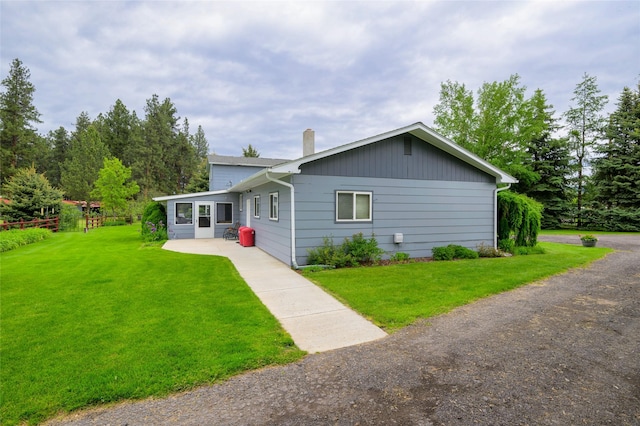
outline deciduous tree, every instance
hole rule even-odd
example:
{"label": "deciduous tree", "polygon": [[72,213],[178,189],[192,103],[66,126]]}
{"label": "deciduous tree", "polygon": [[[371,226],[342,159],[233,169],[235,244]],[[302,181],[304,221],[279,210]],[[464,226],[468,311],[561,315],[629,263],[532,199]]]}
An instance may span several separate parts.
{"label": "deciduous tree", "polygon": [[95,181],[93,190],[91,193],[92,198],[101,201],[101,208],[105,210],[110,210],[114,218],[118,210],[124,210],[127,205],[127,201],[137,194],[140,190],[139,186],[134,182],[130,181],[131,175],[131,169],[124,166],[119,158],[104,158],[103,168],[99,172],[99,178]]}
{"label": "deciduous tree", "polygon": [[437,130],[461,146],[471,151],[486,160],[510,173],[520,180],[534,181],[536,177],[529,168],[523,166],[523,160],[526,156],[526,147],[531,139],[540,135],[546,128],[544,117],[536,114],[532,100],[525,97],[526,87],[521,85],[519,76],[515,74],[503,82],[484,83],[478,91],[475,102],[471,91],[462,84],[449,81],[441,85],[440,101],[434,108],[434,124]]}
{"label": "deciduous tree", "polygon": [[608,100],[607,95],[599,95],[600,91],[597,85],[597,79],[585,73],[581,82],[577,84],[572,100],[573,106],[564,114],[567,125],[571,151],[575,158],[574,166],[576,175],[574,179],[577,192],[577,226],[582,228],[582,218],[583,200],[586,176],[585,170],[588,165],[596,146],[602,139],[606,121],[602,112]]}

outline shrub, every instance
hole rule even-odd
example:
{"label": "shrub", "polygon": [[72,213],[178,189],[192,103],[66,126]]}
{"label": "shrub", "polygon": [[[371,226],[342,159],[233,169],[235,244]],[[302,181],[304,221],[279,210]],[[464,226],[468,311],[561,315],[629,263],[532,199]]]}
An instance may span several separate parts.
{"label": "shrub", "polygon": [[410,257],[408,253],[401,252],[397,252],[390,256],[390,260],[394,262],[406,262],[408,261]]}
{"label": "shrub", "polygon": [[352,239],[346,238],[341,246],[336,246],[331,237],[323,237],[323,245],[314,249],[308,249],[308,255],[307,262],[312,265],[329,265],[337,268],[348,266],[357,266],[361,264],[370,264],[379,261],[384,251],[378,247],[377,241],[373,235],[370,239],[364,238],[362,233],[352,235]]}
{"label": "shrub", "polygon": [[450,246],[443,246],[441,247],[433,247],[432,252],[432,256],[434,260],[453,260],[454,250],[451,249]]}
{"label": "shrub", "polygon": [[167,232],[165,224],[166,224],[167,220],[166,210],[162,204],[157,202],[151,202],[145,208],[142,217],[141,235],[144,241],[159,241],[167,239]]}
{"label": "shrub", "polygon": [[48,238],[53,234],[50,230],[42,228],[32,228],[28,229],[16,229],[0,232],[0,252],[5,252],[19,247],[25,245],[37,242]]}
{"label": "shrub", "polygon": [[432,250],[434,260],[442,260],[465,259],[474,259],[479,257],[478,253],[472,250],[462,246],[458,245],[451,244],[445,247],[434,247]]}
{"label": "shrub", "polygon": [[59,223],[60,231],[79,231],[83,229],[84,225],[82,224],[83,214],[78,207],[66,204],[63,204],[60,212],[59,219]]}
{"label": "shrub", "polygon": [[357,264],[369,264],[379,262],[384,251],[378,247],[377,241],[373,236],[369,239],[364,238],[362,233],[353,234],[351,241],[346,237],[343,246],[345,253],[349,254]]}
{"label": "shrub", "polygon": [[494,246],[485,245],[484,243],[480,243],[480,244],[476,246],[476,250],[478,253],[479,257],[489,258],[502,257],[503,253],[499,250],[493,247]]}
{"label": "shrub", "polygon": [[501,251],[509,253],[513,253],[515,246],[515,242],[512,238],[508,238],[506,239],[502,239],[498,240],[498,246]]}
{"label": "shrub", "polygon": [[149,221],[144,224],[143,228],[147,231],[143,233],[144,241],[148,242],[157,241],[163,241],[168,239],[166,227],[161,219],[157,225]]}

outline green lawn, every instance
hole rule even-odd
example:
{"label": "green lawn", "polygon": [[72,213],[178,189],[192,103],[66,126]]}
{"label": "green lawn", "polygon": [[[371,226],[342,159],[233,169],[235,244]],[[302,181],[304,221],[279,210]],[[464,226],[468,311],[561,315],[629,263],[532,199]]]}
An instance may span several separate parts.
{"label": "green lawn", "polygon": [[175,253],[155,247],[143,247],[139,238],[139,226],[101,228],[85,233],[59,233],[44,241],[3,253],[0,258],[0,423],[6,426],[23,422],[36,423],[57,414],[93,404],[163,395],[223,379],[238,372],[267,365],[288,363],[304,355],[244,282],[226,258]]}
{"label": "green lawn", "polygon": [[[36,423],[54,415],[90,405],[163,395],[223,379],[239,372],[267,365],[289,363],[304,355],[243,281],[226,258],[175,253],[141,245],[138,235],[139,226],[101,228],[85,233],[59,233],[44,241],[0,254],[0,424],[9,425],[23,422]],[[494,259],[406,264],[383,267],[356,268],[307,273],[309,277],[352,307],[388,330],[400,328],[416,320],[445,312],[456,306],[588,263],[608,253],[609,249],[542,243],[548,254]]]}
{"label": "green lawn", "polygon": [[598,236],[599,235],[610,235],[633,236],[640,236],[640,233],[636,232],[624,232],[602,231],[574,230],[573,229],[561,229],[557,230],[544,230],[540,231],[539,235],[574,235],[576,236],[581,235],[585,235],[589,234]]}
{"label": "green lawn", "polygon": [[407,325],[419,318],[425,318],[446,312],[456,307],[489,295],[499,293],[564,271],[570,268],[584,265],[612,251],[606,248],[590,248],[550,243],[540,243],[547,253],[540,255],[517,256],[506,258],[484,258],[472,260],[465,260],[401,264],[389,266],[365,268],[349,268],[305,273],[307,277],[380,326],[390,331]]}

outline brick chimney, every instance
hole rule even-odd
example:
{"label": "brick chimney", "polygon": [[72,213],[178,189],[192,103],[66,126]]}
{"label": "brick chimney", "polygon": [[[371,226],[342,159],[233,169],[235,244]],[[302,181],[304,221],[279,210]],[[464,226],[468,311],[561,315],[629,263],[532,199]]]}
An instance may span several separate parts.
{"label": "brick chimney", "polygon": [[303,132],[303,157],[314,154],[315,150],[315,134],[312,129],[308,129]]}

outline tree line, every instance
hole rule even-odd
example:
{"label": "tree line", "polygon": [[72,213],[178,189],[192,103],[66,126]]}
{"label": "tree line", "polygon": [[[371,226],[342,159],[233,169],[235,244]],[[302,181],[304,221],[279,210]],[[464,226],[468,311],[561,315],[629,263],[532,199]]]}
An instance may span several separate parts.
{"label": "tree line", "polygon": [[[187,118],[180,120],[176,107],[169,98],[162,100],[155,94],[146,101],[143,118],[138,117],[135,111],[130,111],[119,98],[108,111],[92,118],[84,111],[76,118],[74,128],[69,130],[61,127],[44,135],[37,134],[35,126],[41,122],[39,113],[33,102],[34,86],[30,81],[30,72],[19,59],[14,59],[8,76],[2,82],[4,90],[0,95],[0,146],[2,178],[5,185],[3,192],[12,187],[8,182],[21,171],[31,170],[30,178],[22,174],[21,179],[37,179],[32,173],[44,174],[52,188],[60,188],[67,199],[91,202],[105,197],[95,186],[102,168],[119,168],[118,173],[128,173],[139,189],[138,199],[147,200],[156,195],[184,193],[191,183],[193,191],[208,189],[207,179],[201,175],[207,173],[206,158],[208,151],[208,143],[201,125],[192,135]],[[120,164],[113,163],[112,159],[118,159]]]}
{"label": "tree line", "polygon": [[[563,225],[616,230],[640,230],[640,87],[622,89],[615,111],[607,116],[603,112],[608,100],[598,89],[596,78],[586,73],[574,89],[571,108],[562,114],[563,126],[541,88],[529,96],[516,73],[505,81],[485,83],[475,92],[458,82],[447,81],[441,84],[439,101],[434,108],[434,128],[456,143],[511,174],[520,181],[511,190],[531,197],[544,205],[542,224],[544,228],[556,228]],[[96,185],[103,169],[106,176],[121,176],[116,189],[123,194],[138,188],[137,198],[144,201],[158,195],[203,191],[208,190],[207,163],[208,142],[200,125],[192,135],[187,118],[180,120],[176,107],[169,98],[162,100],[155,94],[145,102],[143,118],[129,110],[119,98],[109,110],[92,119],[85,111],[79,114],[71,131],[62,127],[43,135],[38,134],[35,127],[40,122],[40,115],[33,103],[34,86],[30,81],[30,72],[19,59],[14,59],[8,76],[2,82],[4,90],[0,95],[0,147],[3,187],[3,196],[15,190],[9,181],[16,176],[23,180],[46,178],[52,189],[58,188],[68,199],[89,201],[95,198],[108,199],[112,196],[107,188],[98,189]],[[242,153],[246,156],[260,156],[250,144]]]}
{"label": "tree line", "polygon": [[614,111],[606,116],[603,111],[609,99],[599,91],[596,78],[585,73],[581,81],[576,85],[569,109],[562,114],[563,126],[542,90],[538,88],[529,98],[517,74],[502,82],[484,83],[475,93],[462,83],[449,81],[441,84],[439,103],[434,108],[434,128],[455,142],[517,178],[520,182],[512,186],[513,191],[529,196],[543,205],[542,228],[552,229],[564,226],[605,230],[640,231],[640,82],[635,89],[623,87]]}

